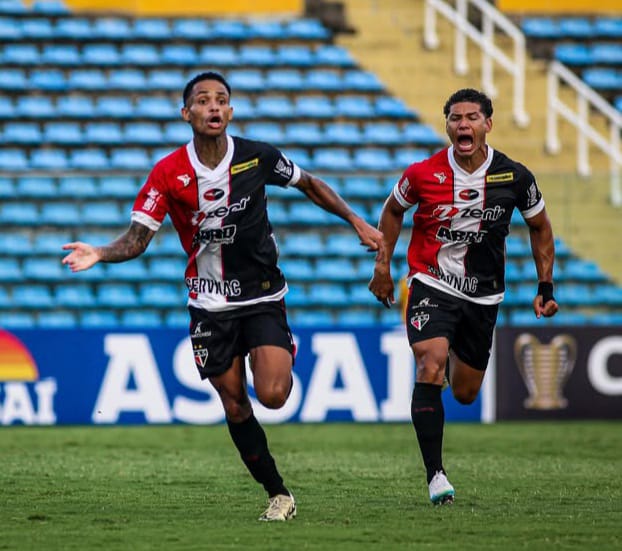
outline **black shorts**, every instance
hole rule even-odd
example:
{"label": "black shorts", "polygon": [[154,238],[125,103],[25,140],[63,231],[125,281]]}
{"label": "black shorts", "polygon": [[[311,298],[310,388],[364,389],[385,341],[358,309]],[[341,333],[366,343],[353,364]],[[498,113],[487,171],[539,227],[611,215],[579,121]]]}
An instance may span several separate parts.
{"label": "black shorts", "polygon": [[290,329],[288,325],[283,301],[273,301],[239,308],[231,311],[215,312],[189,307],[191,320],[190,327],[190,334],[196,366],[202,379],[220,375],[230,368],[235,357],[244,356],[253,348],[263,345],[274,345],[287,349],[294,357],[295,349]]}
{"label": "black shorts", "polygon": [[453,352],[463,361],[475,369],[483,371],[487,368],[498,309],[498,305],[481,305],[448,294],[426,285],[414,279],[410,287],[406,321],[408,338],[410,344],[436,337],[446,337]]}

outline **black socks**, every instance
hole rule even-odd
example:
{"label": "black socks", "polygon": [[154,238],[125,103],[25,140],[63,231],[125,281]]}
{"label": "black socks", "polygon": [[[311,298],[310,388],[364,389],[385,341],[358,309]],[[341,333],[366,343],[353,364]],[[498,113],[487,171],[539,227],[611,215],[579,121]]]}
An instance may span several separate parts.
{"label": "black socks", "polygon": [[444,423],[444,409],[441,397],[441,386],[427,383],[416,382],[414,387],[411,405],[411,418],[415,429],[427,475],[428,484],[437,471],[444,471],[442,464],[442,446]]}
{"label": "black socks", "polygon": [[278,494],[289,494],[277,469],[274,460],[269,451],[265,432],[252,413],[249,418],[241,423],[233,423],[227,420],[229,431],[233,441],[244,463],[254,479],[262,485],[271,497]]}

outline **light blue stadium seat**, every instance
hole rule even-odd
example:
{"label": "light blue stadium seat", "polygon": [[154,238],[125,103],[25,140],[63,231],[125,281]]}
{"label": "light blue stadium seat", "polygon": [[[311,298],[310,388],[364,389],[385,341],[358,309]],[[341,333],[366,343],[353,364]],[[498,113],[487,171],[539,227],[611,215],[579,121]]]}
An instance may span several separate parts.
{"label": "light blue stadium seat", "polygon": [[322,131],[318,123],[316,122],[309,122],[307,123],[290,123],[286,125],[283,140],[284,141],[289,144],[300,145],[319,145],[325,142]]}
{"label": "light blue stadium seat", "polygon": [[48,285],[38,284],[24,284],[14,286],[12,294],[13,298],[13,303],[16,308],[35,309],[51,308],[55,303]]}
{"label": "light blue stadium seat", "polygon": [[141,69],[112,69],[111,70],[108,76],[108,86],[112,89],[116,89],[134,91],[144,90],[147,85],[145,74]]}
{"label": "light blue stadium seat", "polygon": [[54,31],[56,37],[60,39],[68,39],[78,42],[90,39],[92,35],[92,28],[90,20],[87,18],[75,17],[65,17],[56,19]]}
{"label": "light blue stadium seat", "polygon": [[211,21],[211,30],[209,36],[214,38],[221,39],[225,41],[242,41],[251,37],[249,29],[243,21],[231,19],[219,19]]}
{"label": "light blue stadium seat", "polygon": [[31,9],[34,14],[42,14],[50,16],[61,16],[70,14],[70,10],[63,0],[33,0],[31,4]]}
{"label": "light blue stadium seat", "polygon": [[153,69],[148,72],[146,81],[146,85],[149,89],[159,91],[176,91],[183,90],[187,80],[183,72],[176,70],[171,70]]}
{"label": "light blue stadium seat", "polygon": [[12,99],[8,97],[4,96],[0,96],[0,118],[4,120],[15,118],[17,114],[15,105]]}
{"label": "light blue stadium seat", "polygon": [[340,91],[343,89],[343,85],[341,77],[339,73],[333,70],[327,69],[312,69],[306,71],[304,75],[305,88],[309,90],[326,91]]}
{"label": "light blue stadium seat", "polygon": [[112,168],[125,169],[143,170],[151,168],[151,160],[144,149],[134,148],[126,148],[124,149],[113,149],[110,156],[110,163]]}
{"label": "light blue stadium seat", "polygon": [[289,308],[294,307],[306,306],[309,302],[308,294],[302,286],[296,283],[291,282],[296,278],[290,278],[286,272],[286,277],[289,277],[288,291],[285,297],[286,304]]}
{"label": "light blue stadium seat", "polygon": [[528,242],[519,234],[510,234],[506,239],[506,254],[510,257],[527,258],[531,258],[531,248]]}
{"label": "light blue stadium seat", "polygon": [[43,134],[38,123],[13,122],[9,122],[4,125],[3,141],[6,143],[29,144],[36,144],[41,142]]}
{"label": "light blue stadium seat", "polygon": [[345,197],[350,198],[381,199],[386,198],[387,194],[384,189],[383,185],[375,176],[365,175],[344,176],[343,182],[342,193]]}
{"label": "light blue stadium seat", "polygon": [[144,145],[158,145],[164,143],[163,133],[160,125],[152,122],[135,122],[131,123],[127,123],[124,128],[123,138],[126,143],[132,143]]}
{"label": "light blue stadium seat", "polygon": [[389,150],[380,148],[366,148],[362,149],[357,149],[354,154],[353,160],[355,168],[361,170],[384,171],[392,170],[396,167],[391,154]]}
{"label": "light blue stadium seat", "polygon": [[605,38],[615,38],[619,39],[622,38],[622,17],[606,16],[600,16],[595,18],[593,25],[593,28],[595,36]]}
{"label": "light blue stadium seat", "polygon": [[92,98],[87,96],[63,95],[57,99],[56,106],[57,114],[60,116],[84,119],[85,118],[90,118],[94,116],[94,106]]}
{"label": "light blue stadium seat", "polygon": [[145,263],[142,258],[137,258],[127,262],[108,264],[106,267],[106,273],[110,281],[121,282],[142,282],[149,279],[149,275]]}
{"label": "light blue stadium seat", "polygon": [[419,123],[410,123],[405,125],[402,131],[402,135],[405,142],[413,142],[417,144],[428,146],[441,146],[445,144],[445,140],[431,127],[427,125]]}
{"label": "light blue stadium seat", "polygon": [[86,65],[101,66],[115,66],[121,64],[121,56],[118,47],[112,43],[96,43],[90,44],[88,43],[83,46],[82,53],[82,63]]}
{"label": "light blue stadium seat", "polygon": [[324,129],[324,141],[326,144],[345,145],[355,145],[362,144],[364,141],[363,134],[357,122],[338,122],[326,125]]}
{"label": "light blue stadium seat", "polygon": [[522,269],[518,263],[514,261],[509,260],[506,264],[505,277],[505,281],[508,283],[518,283],[523,281]]}
{"label": "light blue stadium seat", "polygon": [[595,325],[599,325],[622,326],[622,312],[600,312],[596,313],[593,313],[590,319],[591,324]]}
{"label": "light blue stadium seat", "polygon": [[306,148],[281,148],[282,153],[302,168],[308,170],[313,170],[315,167],[314,162]]}
{"label": "light blue stadium seat", "polygon": [[25,176],[16,180],[16,189],[18,197],[23,198],[49,199],[57,196],[57,188],[54,178],[45,176]]}
{"label": "light blue stadium seat", "polygon": [[127,40],[133,37],[131,25],[128,20],[120,17],[97,17],[93,23],[93,37],[96,39],[119,40],[120,41]]}
{"label": "light blue stadium seat", "polygon": [[41,53],[41,62],[46,65],[75,66],[81,64],[81,57],[77,46],[73,44],[47,44],[43,46]]}
{"label": "light blue stadium seat", "polygon": [[96,290],[96,298],[98,306],[109,307],[115,307],[124,308],[138,305],[138,299],[133,286],[126,283],[101,283]]}
{"label": "light blue stadium seat", "polygon": [[67,86],[67,82],[63,71],[59,69],[34,69],[30,71],[29,84],[33,89],[46,91],[59,92],[66,90]]}
{"label": "light blue stadium seat", "polygon": [[64,176],[59,178],[57,191],[60,198],[90,198],[99,197],[99,195],[93,176]]}
{"label": "light blue stadium seat", "polygon": [[62,149],[49,148],[51,149],[37,149],[32,151],[30,158],[30,167],[37,169],[43,169],[60,170],[68,168],[69,165],[66,151]]}
{"label": "light blue stadium seat", "polygon": [[180,145],[189,141],[192,137],[192,131],[190,127],[187,123],[179,121],[171,122],[164,125],[163,136],[163,143],[167,143]]}
{"label": "light blue stadium seat", "polygon": [[251,139],[269,142],[275,145],[283,144],[285,135],[279,123],[271,122],[248,122],[245,127],[245,133],[248,138]]}
{"label": "light blue stadium seat", "polygon": [[[255,109],[253,101],[248,96],[237,96],[237,95],[232,98],[231,104],[234,110],[234,117],[238,120],[248,120],[257,119],[258,113]],[[268,104],[270,103],[270,99],[268,96]]]}
{"label": "light blue stadium seat", "polygon": [[548,325],[547,318],[542,317],[538,320],[531,309],[525,308],[523,309],[513,310],[511,311],[507,320],[507,325],[519,327],[528,326],[537,326]]}
{"label": "light blue stadium seat", "polygon": [[118,123],[112,122],[94,122],[90,123],[87,123],[84,128],[84,138],[87,143],[98,144],[117,144],[122,142],[122,134],[121,127]]}
{"label": "light blue stadium seat", "polygon": [[590,39],[594,37],[594,29],[591,20],[586,17],[563,17],[558,20],[558,27],[562,38]]}
{"label": "light blue stadium seat", "polygon": [[357,309],[339,309],[336,313],[336,321],[337,325],[345,327],[371,327],[376,325],[377,323],[370,311]]}
{"label": "light blue stadium seat", "polygon": [[365,143],[372,145],[397,145],[403,143],[402,133],[400,128],[396,123],[388,122],[369,122],[363,125],[363,138]]}
{"label": "light blue stadium seat", "polygon": [[106,151],[103,149],[90,147],[85,149],[78,149],[71,151],[69,158],[69,166],[75,169],[96,170],[109,168],[110,164]]}
{"label": "light blue stadium seat", "polygon": [[43,140],[46,142],[56,144],[70,145],[81,144],[83,141],[83,137],[80,123],[74,122],[51,122],[45,124],[43,134]]}
{"label": "light blue stadium seat", "polygon": [[275,55],[275,60],[276,64],[283,66],[306,67],[310,67],[316,64],[315,55],[310,47],[306,45],[291,45],[279,45],[276,50]]}
{"label": "light blue stadium seat", "polygon": [[[525,284],[511,285],[506,288],[504,300],[504,304],[507,306],[522,306],[526,307],[531,305],[536,294],[537,289],[534,284],[526,283]],[[524,277],[521,281],[528,281]]]}
{"label": "light blue stadium seat", "polygon": [[0,89],[5,90],[24,90],[28,88],[29,84],[23,69],[15,69],[0,69]]}
{"label": "light blue stadium seat", "polygon": [[315,63],[318,65],[324,65],[336,67],[353,67],[355,63],[349,52],[346,48],[340,46],[328,44],[321,44],[316,47],[314,54],[315,56]]}
{"label": "light blue stadium seat", "polygon": [[26,312],[3,312],[0,318],[0,326],[12,329],[28,329],[36,326],[35,316],[33,314]]}
{"label": "light blue stadium seat", "polygon": [[135,65],[145,67],[159,65],[160,63],[160,53],[156,46],[152,44],[122,44],[120,52],[120,60],[123,65]]}
{"label": "light blue stadium seat", "polygon": [[[209,66],[230,67],[235,67],[240,65],[240,57],[237,50],[234,46],[225,44],[208,44],[199,48],[198,57],[198,62]],[[231,74],[229,74],[227,80],[231,82]],[[240,79],[239,77],[233,81],[238,83]],[[233,89],[238,90],[238,85]]]}
{"label": "light blue stadium seat", "polygon": [[20,203],[5,203],[0,205],[0,219],[4,225],[31,226],[39,224],[39,211],[37,205],[30,203],[18,202]]}
{"label": "light blue stadium seat", "polygon": [[588,85],[597,90],[615,90],[622,89],[622,71],[619,71],[612,68],[593,68],[584,70],[582,74],[582,78]]}
{"label": "light blue stadium seat", "polygon": [[43,17],[30,17],[22,20],[21,25],[21,36],[27,39],[36,40],[53,39],[55,32],[51,18]]}
{"label": "light blue stadium seat", "polygon": [[160,62],[164,65],[187,66],[194,66],[199,64],[199,59],[197,49],[193,46],[189,44],[166,44],[162,46],[160,53]]}
{"label": "light blue stadium seat", "polygon": [[37,326],[42,328],[59,329],[67,329],[74,328],[78,325],[76,313],[65,311],[53,311],[51,312],[42,312],[37,315]]}
{"label": "light blue stadium seat", "polygon": [[578,283],[559,283],[555,289],[555,297],[562,305],[590,305],[594,304],[594,298],[590,286],[586,284]]}
{"label": "light blue stadium seat", "polygon": [[349,151],[344,148],[328,148],[316,149],[313,156],[313,161],[316,168],[320,170],[328,170],[343,171],[352,170],[355,166]]}
{"label": "light blue stadium seat", "polygon": [[325,96],[300,96],[295,99],[295,111],[298,117],[325,119],[333,117],[338,113],[331,99]]}
{"label": "light blue stadium seat", "polygon": [[47,230],[45,233],[41,232],[35,235],[32,249],[39,255],[63,255],[66,253],[62,250],[62,246],[66,243],[73,241],[70,232],[66,231],[59,232]]}
{"label": "light blue stadium seat", "polygon": [[67,268],[68,277],[71,277],[72,281],[74,279],[78,282],[100,282],[106,280],[106,274],[104,269],[103,264],[98,263],[87,270],[79,272],[74,273],[70,273]]}
{"label": "light blue stadium seat", "polygon": [[270,67],[275,65],[278,61],[274,51],[270,46],[256,45],[246,45],[244,44],[239,47],[238,53],[240,64],[258,67]]}
{"label": "light blue stadium seat", "polygon": [[175,307],[184,304],[186,299],[185,295],[180,286],[169,283],[145,283],[140,286],[138,295],[140,303],[144,306],[149,307]]}
{"label": "light blue stadium seat", "polygon": [[186,260],[179,256],[175,257],[154,257],[149,262],[149,269],[148,269],[150,276],[153,281],[169,281],[182,282],[183,280],[186,267]]}
{"label": "light blue stadium seat", "polygon": [[40,63],[40,53],[38,47],[33,44],[19,44],[6,44],[3,49],[0,59],[3,65],[15,65],[20,66],[35,65]]}
{"label": "light blue stadium seat", "polygon": [[340,95],[335,100],[335,108],[337,116],[352,118],[372,118],[375,114],[373,104],[369,98],[365,97],[350,95]]}
{"label": "light blue stadium seat", "polygon": [[140,185],[134,177],[130,176],[117,176],[111,175],[109,176],[101,176],[96,187],[97,191],[99,197],[108,197],[120,199],[134,199],[138,193]]}
{"label": "light blue stadium seat", "polygon": [[315,275],[316,281],[325,280],[331,281],[348,282],[358,279],[356,266],[350,258],[320,258],[316,260],[315,271]]}
{"label": "light blue stadium seat", "polygon": [[289,256],[300,256],[309,257],[320,256],[324,254],[324,244],[322,239],[317,233],[299,233],[289,232],[284,236],[285,238],[281,248],[284,255]]}
{"label": "light blue stadium seat", "polygon": [[172,32],[168,20],[164,18],[138,18],[134,20],[132,32],[134,39],[144,39],[156,41],[166,41],[171,38]]}
{"label": "light blue stadium seat", "polygon": [[67,80],[68,88],[74,90],[81,90],[100,91],[108,89],[108,83],[103,71],[99,69],[75,69],[70,71]]}
{"label": "light blue stadium seat", "polygon": [[201,18],[176,18],[171,21],[171,33],[172,37],[187,40],[204,40],[210,34],[210,26],[208,20]]}
{"label": "light blue stadium seat", "polygon": [[0,240],[0,257],[4,256],[5,257],[28,256],[33,253],[33,247],[32,240],[29,233],[25,233],[17,231],[9,231],[3,228],[3,236]]}
{"label": "light blue stadium seat", "polygon": [[[296,114],[294,105],[291,99],[285,95],[276,95],[274,96],[266,96],[259,99],[255,109],[250,99],[244,98],[247,102],[252,116],[283,119],[288,118],[294,118]],[[234,115],[237,119],[239,108],[239,98],[234,98],[232,101],[234,108]]]}
{"label": "light blue stadium seat", "polygon": [[15,185],[12,177],[4,176],[0,176],[0,199],[6,199],[8,198],[12,199],[15,195]]}
{"label": "light blue stadium seat", "polygon": [[[94,108],[97,115],[106,118],[125,118],[132,117],[135,109],[132,100],[129,96],[103,96],[96,99],[95,107]],[[97,123],[92,129],[101,128],[111,132],[113,142],[117,142],[121,140],[120,128],[114,123],[114,127],[105,125],[112,123]],[[106,133],[94,132],[101,137],[95,139],[102,139],[106,140]]]}
{"label": "light blue stadium seat", "polygon": [[174,310],[165,312],[163,322],[166,327],[177,328],[183,328],[187,329],[189,326],[189,316],[186,310]]}
{"label": "light blue stadium seat", "polygon": [[384,90],[384,87],[375,73],[357,70],[347,70],[343,75],[342,79],[343,89],[346,90],[351,90],[367,92],[380,92]]}
{"label": "light blue stadium seat", "polygon": [[90,311],[87,311],[80,314],[79,325],[86,328],[116,328],[119,324],[119,317],[118,313],[108,310],[94,310]]}
{"label": "light blue stadium seat", "polygon": [[334,326],[334,309],[299,309],[301,310],[291,311],[288,315],[290,322],[293,326],[308,327],[330,327]]}
{"label": "light blue stadium seat", "polygon": [[26,6],[23,0],[0,0],[0,15],[26,15],[29,11],[29,7]]}
{"label": "light blue stadium seat", "polygon": [[326,225],[332,223],[337,223],[337,218],[331,216],[328,212],[309,202],[295,202],[290,206],[289,213],[290,223],[294,223],[304,225]]}
{"label": "light blue stadium seat", "polygon": [[67,202],[56,202],[44,203],[41,207],[41,223],[63,227],[64,226],[71,226],[80,225],[82,222],[78,205],[73,202],[65,201]]}
{"label": "light blue stadium seat", "polygon": [[55,118],[56,116],[55,108],[51,97],[39,96],[32,95],[34,96],[22,96],[17,98],[15,111],[18,116],[29,118],[40,119]]}
{"label": "light blue stadium seat", "polygon": [[81,217],[84,224],[100,226],[112,226],[125,225],[127,222],[127,217],[122,213],[118,203],[115,201],[102,201],[100,202],[91,202],[85,203],[82,207],[82,213]]}
{"label": "light blue stadium seat", "polygon": [[318,306],[331,306],[335,307],[344,306],[349,304],[349,298],[344,285],[333,283],[316,283],[313,287],[312,291],[309,295],[309,303]]}
{"label": "light blue stadium seat", "polygon": [[279,262],[280,269],[282,270],[289,282],[290,281],[313,281],[315,277],[314,267],[309,259],[301,258],[291,258],[287,259],[284,259]]}
{"label": "light blue stadium seat", "polygon": [[[153,253],[157,255],[177,255],[183,258],[183,250],[177,234],[173,232],[168,232],[164,229],[161,229],[152,240],[145,254]],[[176,265],[175,269],[177,269],[181,265]],[[182,272],[183,274],[183,267],[181,267]]]}
{"label": "light blue stadium seat", "polygon": [[[622,65],[622,48],[620,43],[596,43],[592,45],[591,51],[593,63],[597,64],[612,65]],[[620,36],[622,37],[622,32]]]}
{"label": "light blue stadium seat", "polygon": [[280,21],[272,19],[265,20],[261,19],[250,19],[247,23],[247,33],[250,38],[258,38],[273,41],[281,40],[285,32],[285,25]]}
{"label": "light blue stadium seat", "polygon": [[595,57],[592,48],[584,44],[570,43],[563,43],[559,44],[556,44],[554,50],[554,58],[558,61],[567,65],[574,66],[587,66],[592,65],[595,61]]}
{"label": "light blue stadium seat", "polygon": [[138,329],[136,328],[156,328],[161,326],[162,324],[161,314],[157,310],[151,309],[147,310],[142,308],[140,309],[129,310],[121,312],[120,323],[123,327]]}
{"label": "light blue stadium seat", "polygon": [[268,70],[265,79],[265,87],[272,90],[300,91],[305,89],[306,85],[301,72],[296,69],[280,69],[276,69]]}
{"label": "light blue stadium seat", "polygon": [[324,27],[320,21],[315,19],[293,19],[289,21],[285,28],[285,33],[284,37],[305,40],[313,40],[322,41],[329,38],[331,34],[326,27]]}
{"label": "light blue stadium seat", "polygon": [[[60,257],[53,258],[49,257],[36,257],[32,258],[27,258],[23,260],[22,269],[22,273],[24,280],[46,281],[46,282],[55,281],[60,281],[66,279],[66,273],[61,264]],[[61,253],[60,248],[57,252]]]}
{"label": "light blue stadium seat", "polygon": [[591,318],[583,312],[565,310],[561,309],[554,317],[546,319],[549,325],[564,326],[584,326],[591,323]]}
{"label": "light blue stadium seat", "polygon": [[605,273],[601,269],[596,262],[578,259],[568,259],[563,264],[564,279],[580,281],[590,283],[597,283],[606,281],[607,277]]}
{"label": "light blue stadium seat", "polygon": [[522,31],[527,36],[535,38],[556,39],[560,38],[562,36],[556,19],[549,17],[529,17],[522,20],[521,27]]}
{"label": "light blue stadium seat", "polygon": [[[289,215],[287,210],[281,202],[275,202],[273,201],[268,204],[268,217],[270,221],[273,225],[285,225],[289,223]],[[271,186],[270,191],[267,193],[272,194],[272,189],[280,189],[276,186]]]}
{"label": "light blue stadium seat", "polygon": [[145,96],[137,99],[135,113],[138,117],[142,117],[160,119],[171,119],[179,117],[180,108],[168,97],[162,96]]}
{"label": "light blue stadium seat", "polygon": [[511,225],[517,227],[526,227],[526,224],[522,215],[518,209],[514,209],[511,216]]}
{"label": "light blue stadium seat", "polygon": [[419,115],[415,111],[411,109],[400,99],[389,96],[381,96],[375,99],[374,104],[376,116],[399,119],[410,119],[415,118]]}
{"label": "light blue stadium seat", "polygon": [[622,287],[604,284],[595,287],[593,291],[593,298],[596,305],[615,306],[617,307],[622,306]]}
{"label": "light blue stadium seat", "polygon": [[5,282],[3,283],[21,281],[23,276],[21,267],[19,262],[14,258],[0,258],[0,281]]}
{"label": "light blue stadium seat", "polygon": [[0,17],[0,40],[6,41],[19,40],[23,38],[23,29],[18,19],[7,17]]}

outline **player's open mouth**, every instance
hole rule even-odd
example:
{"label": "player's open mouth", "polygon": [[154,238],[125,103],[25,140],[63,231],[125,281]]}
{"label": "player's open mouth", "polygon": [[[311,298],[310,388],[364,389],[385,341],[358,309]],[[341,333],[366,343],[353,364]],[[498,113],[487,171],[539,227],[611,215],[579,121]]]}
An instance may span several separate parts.
{"label": "player's open mouth", "polygon": [[463,136],[458,136],[457,141],[457,146],[460,151],[466,151],[471,149],[473,145],[473,140],[472,136],[468,135],[461,135]]}
{"label": "player's open mouth", "polygon": [[220,128],[222,124],[222,119],[218,116],[214,116],[207,120],[207,122],[209,127],[212,128]]}

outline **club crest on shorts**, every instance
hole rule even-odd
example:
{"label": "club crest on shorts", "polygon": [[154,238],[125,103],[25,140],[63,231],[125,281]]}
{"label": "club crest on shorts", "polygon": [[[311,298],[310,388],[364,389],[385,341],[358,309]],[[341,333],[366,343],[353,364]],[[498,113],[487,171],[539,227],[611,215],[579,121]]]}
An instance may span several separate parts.
{"label": "club crest on shorts", "polygon": [[206,362],[208,357],[208,350],[205,348],[194,348],[193,353],[194,351],[194,356],[196,365],[202,368],[205,367]]}
{"label": "club crest on shorts", "polygon": [[410,318],[410,322],[413,327],[419,331],[423,330],[422,329],[429,320],[430,317],[429,314],[422,312],[417,312]]}

